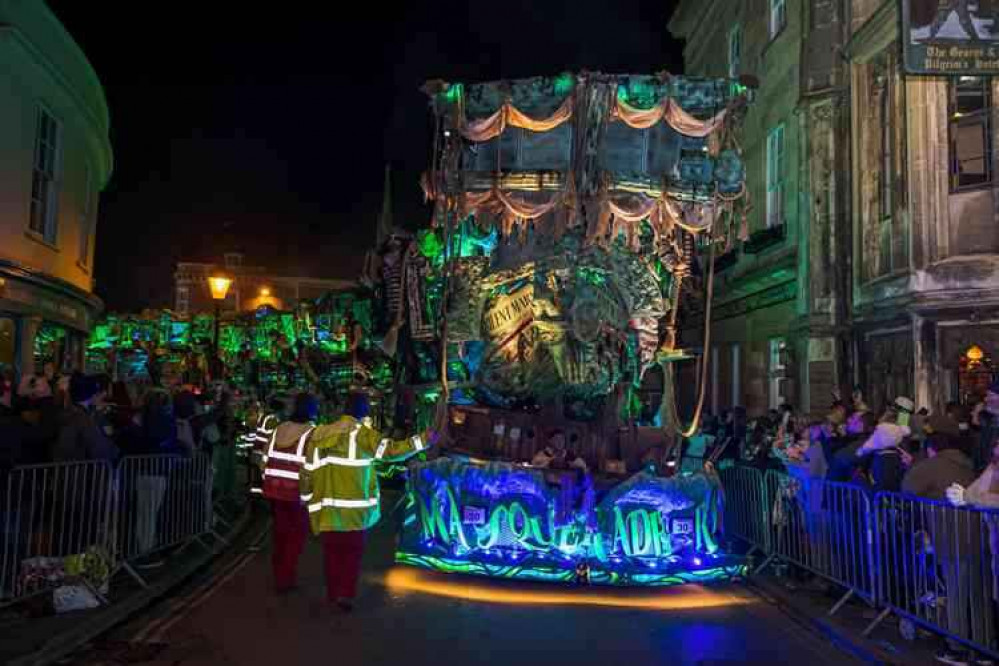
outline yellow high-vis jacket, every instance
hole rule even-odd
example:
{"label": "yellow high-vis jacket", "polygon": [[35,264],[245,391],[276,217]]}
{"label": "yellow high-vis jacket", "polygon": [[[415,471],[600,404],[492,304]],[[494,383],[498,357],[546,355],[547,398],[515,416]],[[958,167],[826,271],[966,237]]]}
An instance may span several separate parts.
{"label": "yellow high-vis jacket", "polygon": [[423,450],[426,440],[423,436],[417,435],[404,440],[392,440],[382,437],[372,426],[369,418],[360,421],[350,416],[343,416],[334,423],[317,427],[311,434],[306,445],[305,460],[300,473],[301,499],[308,508],[312,531],[316,534],[328,531],[355,531],[366,530],[376,525],[380,517],[380,493],[375,464],[379,462],[399,462]]}

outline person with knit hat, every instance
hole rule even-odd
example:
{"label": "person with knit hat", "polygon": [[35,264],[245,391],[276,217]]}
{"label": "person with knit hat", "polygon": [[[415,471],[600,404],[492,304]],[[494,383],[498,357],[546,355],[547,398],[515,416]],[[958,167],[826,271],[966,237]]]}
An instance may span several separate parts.
{"label": "person with knit hat", "polygon": [[[979,561],[987,545],[982,540],[983,528],[980,515],[971,512],[958,518],[933,506],[933,511],[927,511],[926,524],[932,537],[937,566],[944,580],[947,600],[945,607],[949,632],[954,635],[967,637],[983,644],[989,644],[992,632],[992,608],[987,598],[988,586],[984,569]],[[969,488],[976,480],[971,458],[960,448],[956,438],[944,432],[935,432],[929,435],[927,442],[927,458],[914,465],[905,476],[902,488],[903,492],[938,502],[948,501],[949,495],[955,495],[954,487]],[[948,637],[946,648],[937,655],[937,661],[950,664],[971,663],[964,646]],[[982,618],[981,622],[973,620],[977,617]]]}
{"label": "person with knit hat", "polygon": [[95,406],[101,392],[100,384],[95,377],[75,373],[70,379],[69,392],[71,403],[63,419],[53,451],[52,458],[54,462],[64,462],[86,460],[100,460],[115,461],[120,453],[97,422]]}
{"label": "person with knit hat", "polygon": [[438,436],[434,431],[399,440],[383,437],[372,425],[368,400],[364,394],[354,394],[351,399],[347,413],[331,424],[319,426],[309,435],[300,476],[301,501],[307,506],[312,530],[322,541],[328,601],[346,612],[352,611],[361,565],[366,531],[375,526],[380,518],[380,489],[374,465],[389,462],[400,462],[436,443]]}

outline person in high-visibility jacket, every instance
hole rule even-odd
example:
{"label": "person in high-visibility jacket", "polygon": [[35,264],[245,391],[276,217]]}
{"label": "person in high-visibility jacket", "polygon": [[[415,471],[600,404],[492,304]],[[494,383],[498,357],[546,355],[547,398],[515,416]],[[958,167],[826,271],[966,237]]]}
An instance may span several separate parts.
{"label": "person in high-visibility jacket", "polygon": [[277,397],[272,397],[268,403],[268,411],[258,419],[258,423],[254,435],[254,444],[251,455],[250,474],[250,493],[256,495],[263,495],[261,468],[264,452],[280,422],[284,420],[287,407],[285,402]]}
{"label": "person in high-visibility jacket", "polygon": [[272,434],[262,459],[263,497],[269,501],[272,511],[272,567],[276,591],[281,594],[296,588],[298,562],[308,536],[309,526],[308,513],[299,500],[300,470],[304,460],[306,441],[314,429],[319,410],[318,400],[312,395],[301,393],[296,396],[293,412],[289,420],[279,424]]}
{"label": "person in high-visibility jacket", "polygon": [[300,477],[301,499],[308,509],[312,531],[321,537],[328,600],[345,612],[351,611],[356,594],[366,531],[376,525],[380,517],[380,494],[378,480],[374,465],[380,462],[399,462],[421,451],[436,442],[437,434],[430,432],[428,437],[418,435],[402,440],[385,439],[370,424],[368,399],[362,395],[354,395],[348,412],[332,424],[320,426],[313,431],[307,442],[306,457]]}
{"label": "person in high-visibility jacket", "polygon": [[241,458],[249,458],[256,443],[257,437],[257,432],[260,427],[265,416],[264,405],[256,403],[251,406],[242,422],[241,427],[242,431],[237,440],[236,448]]}

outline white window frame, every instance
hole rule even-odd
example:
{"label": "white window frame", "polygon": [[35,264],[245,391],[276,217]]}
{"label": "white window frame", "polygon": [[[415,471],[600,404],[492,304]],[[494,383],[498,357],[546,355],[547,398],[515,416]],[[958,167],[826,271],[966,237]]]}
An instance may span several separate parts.
{"label": "white window frame", "polygon": [[786,25],[787,19],[786,0],[769,0],[769,37],[772,41],[780,34]]}
{"label": "white window frame", "polygon": [[87,269],[90,263],[91,239],[93,234],[94,206],[96,198],[96,193],[93,183],[93,172],[91,166],[85,165],[83,204],[80,215],[80,231],[78,264],[82,267]]}
{"label": "white window frame", "polygon": [[784,178],[786,171],[786,144],[784,123],[780,123],[767,133],[766,156],[766,205],[765,222],[767,228],[783,225],[785,221],[784,200]]}
{"label": "white window frame", "polygon": [[730,30],[728,36],[728,74],[729,78],[736,79],[740,76],[741,61],[742,33],[741,24],[736,24]]}
{"label": "white window frame", "polygon": [[[62,125],[55,115],[39,103],[36,108],[36,121],[32,176],[32,185],[28,225],[29,231],[51,245],[56,245],[58,233],[58,207],[63,157],[62,153],[63,133]],[[47,137],[42,132],[48,122],[52,135]]]}
{"label": "white window frame", "polygon": [[782,337],[777,337],[768,339],[768,400],[770,409],[775,409],[785,402],[784,387],[787,381],[787,363],[786,359],[787,347],[787,339]]}

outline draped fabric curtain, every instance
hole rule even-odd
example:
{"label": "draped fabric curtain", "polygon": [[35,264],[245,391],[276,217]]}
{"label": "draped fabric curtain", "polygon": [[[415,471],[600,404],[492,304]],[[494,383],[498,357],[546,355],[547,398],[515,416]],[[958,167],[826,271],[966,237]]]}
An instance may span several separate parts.
{"label": "draped fabric curtain", "polygon": [[668,197],[659,198],[660,213],[674,224],[693,233],[697,233],[710,230],[714,224],[717,214],[717,206],[714,202],[702,203],[684,203],[672,200]]}
{"label": "draped fabric curtain", "polygon": [[699,138],[703,138],[713,133],[723,125],[727,110],[723,110],[711,118],[703,121],[696,118],[687,112],[678,104],[670,99],[664,111],[664,120],[675,130],[682,135]]}
{"label": "draped fabric curtain", "polygon": [[531,202],[524,198],[505,193],[497,188],[495,192],[496,197],[504,206],[507,210],[518,218],[528,220],[533,220],[541,217],[551,211],[562,199],[563,192],[554,193],[547,202]]}
{"label": "draped fabric curtain", "polygon": [[[727,111],[723,110],[708,120],[700,120],[687,112],[673,99],[665,97],[651,109],[638,109],[617,98],[612,111],[612,117],[635,129],[648,129],[663,120],[679,133],[690,137],[705,138],[723,126]],[[503,133],[508,126],[523,128],[535,132],[546,132],[558,127],[572,118],[574,110],[574,97],[570,94],[550,116],[540,119],[531,118],[507,101],[494,113],[482,119],[472,121],[462,118],[460,132],[467,139],[474,142],[484,142],[495,138]]]}
{"label": "draped fabric curtain", "polygon": [[[632,241],[637,243],[637,229],[640,222],[648,220],[657,239],[677,226],[693,233],[699,233],[711,230],[721,212],[719,202],[680,202],[668,196],[654,197],[636,193],[609,193],[603,195],[597,213],[588,226],[587,237],[597,242],[615,237],[623,231]],[[573,211],[567,209],[572,201],[565,190],[552,193],[547,198],[540,191],[527,198],[526,193],[513,194],[495,187],[489,190],[464,192],[457,205],[460,216],[488,214],[496,217],[501,224],[503,234],[508,235],[520,222],[537,220],[554,211],[556,215],[553,230],[558,236],[575,223]],[[441,198],[436,205],[446,207],[446,202]],[[439,209],[434,221],[439,220],[443,209]]]}
{"label": "draped fabric curtain", "polygon": [[700,120],[688,113],[677,103],[665,96],[656,106],[646,110],[638,109],[617,98],[612,116],[634,129],[648,129],[663,120],[679,133],[689,137],[702,138],[707,137],[721,127],[726,115],[726,109],[707,120]]}
{"label": "draped fabric curtain", "polygon": [[659,204],[659,199],[637,194],[628,194],[608,197],[606,201],[611,213],[617,218],[632,223],[637,223],[652,216]]}
{"label": "draped fabric curtain", "polygon": [[508,125],[536,132],[545,132],[556,128],[572,118],[573,112],[573,96],[569,95],[562,103],[549,117],[541,119],[533,119],[514,107],[512,103],[506,102],[494,113],[487,117],[476,121],[469,121],[463,118],[460,133],[467,139],[474,142],[483,142],[488,141],[502,134]]}

